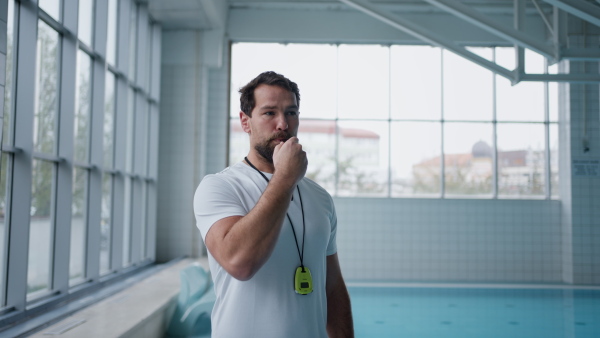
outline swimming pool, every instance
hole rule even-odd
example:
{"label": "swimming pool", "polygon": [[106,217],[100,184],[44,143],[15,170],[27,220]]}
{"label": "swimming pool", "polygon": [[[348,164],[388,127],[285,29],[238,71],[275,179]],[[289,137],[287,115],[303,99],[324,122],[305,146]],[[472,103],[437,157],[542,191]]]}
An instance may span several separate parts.
{"label": "swimming pool", "polygon": [[519,288],[411,287],[370,287],[350,285],[348,289],[351,297],[356,337],[371,338],[397,337],[466,338],[470,337],[485,338],[532,338],[600,338],[600,290],[584,289],[565,289],[551,288],[541,289]]}

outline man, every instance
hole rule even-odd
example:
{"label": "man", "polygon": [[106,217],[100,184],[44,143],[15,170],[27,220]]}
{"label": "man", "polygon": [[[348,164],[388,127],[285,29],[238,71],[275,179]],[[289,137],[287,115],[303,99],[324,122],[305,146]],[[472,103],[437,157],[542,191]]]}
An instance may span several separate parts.
{"label": "man", "polygon": [[241,112],[240,119],[242,129],[249,135],[250,150],[246,158],[217,174],[206,176],[199,185],[194,198],[194,208],[198,227],[208,250],[209,262],[217,297],[212,315],[212,337],[270,337],[274,338],[353,337],[352,319],[349,296],[339,266],[336,244],[337,219],[331,196],[314,182],[304,177],[308,164],[306,155],[296,135],[299,127],[299,91],[296,84],[283,76],[273,72],[264,72],[240,89]]}

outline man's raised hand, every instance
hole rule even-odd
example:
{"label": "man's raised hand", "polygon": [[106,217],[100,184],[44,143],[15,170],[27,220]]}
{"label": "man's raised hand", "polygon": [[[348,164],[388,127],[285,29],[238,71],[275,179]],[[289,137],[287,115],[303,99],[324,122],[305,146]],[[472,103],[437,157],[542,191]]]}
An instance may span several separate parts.
{"label": "man's raised hand", "polygon": [[275,147],[273,155],[273,162],[275,169],[274,175],[286,180],[289,180],[295,186],[304,176],[306,172],[308,162],[306,152],[302,150],[302,146],[297,137],[292,137],[285,142],[281,142]]}

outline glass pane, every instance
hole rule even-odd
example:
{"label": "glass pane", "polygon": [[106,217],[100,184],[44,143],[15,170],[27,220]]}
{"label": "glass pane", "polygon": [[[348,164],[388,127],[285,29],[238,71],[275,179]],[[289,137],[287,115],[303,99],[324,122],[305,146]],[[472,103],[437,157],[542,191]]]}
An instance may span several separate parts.
{"label": "glass pane", "polygon": [[70,249],[70,265],[69,276],[71,285],[83,279],[85,270],[85,255],[87,224],[87,202],[88,170],[86,169],[75,167],[73,171],[73,187],[72,210]]}
{"label": "glass pane", "polygon": [[130,39],[129,42],[129,77],[131,80],[135,79],[136,71],[136,49],[137,39],[136,41],[137,33],[137,6],[134,0],[131,4],[129,28]]}
{"label": "glass pane", "polygon": [[249,136],[243,131],[240,123],[239,118],[231,118],[230,121],[229,153],[229,165],[232,165],[243,160],[247,155],[249,151]]}
{"label": "glass pane", "polygon": [[60,18],[62,0],[39,0],[39,7],[56,20],[60,22],[61,16]]}
{"label": "glass pane", "polygon": [[441,120],[441,49],[427,46],[391,46],[391,114],[393,119]]}
{"label": "glass pane", "polygon": [[[298,135],[303,148],[307,152],[308,166],[306,176],[319,184],[331,194],[335,194],[336,166],[335,150],[336,148],[336,124],[334,120],[307,120],[301,119]],[[246,143],[248,137],[244,134]]]}
{"label": "glass pane", "polygon": [[[549,117],[549,121],[557,122],[559,118],[559,84],[555,82],[547,82],[548,90],[548,99]],[[564,84],[560,86],[564,87]]]}
{"label": "glass pane", "polygon": [[236,43],[232,45],[231,78],[230,112],[232,117],[239,118],[240,106],[239,95],[238,90],[261,73],[265,71],[274,71],[287,76],[285,73],[288,69],[285,57],[285,45],[281,44],[267,43]]}
{"label": "glass pane", "polygon": [[495,55],[495,62],[499,65],[512,71],[516,66],[516,53],[514,47],[497,47],[494,49]]}
{"label": "glass pane", "polygon": [[492,48],[484,47],[480,47],[466,46],[465,48],[469,51],[489,61],[494,61],[494,57],[493,50]]}
{"label": "glass pane", "polygon": [[117,27],[118,7],[117,0],[109,0],[108,5],[108,14],[107,37],[107,61],[112,65],[116,65],[116,49],[117,31]]}
{"label": "glass pane", "polygon": [[93,17],[94,0],[79,0],[78,30],[78,36],[81,41],[88,46],[92,46]]}
{"label": "glass pane", "polygon": [[492,194],[493,165],[492,130],[492,123],[455,123],[449,122],[444,124],[444,163],[445,169],[444,173],[445,195],[485,195]]}
{"label": "glass pane", "polygon": [[529,74],[544,74],[546,65],[545,58],[541,55],[528,49],[525,49],[525,72]]}
{"label": "glass pane", "polygon": [[102,194],[101,219],[100,259],[100,273],[103,274],[110,272],[110,260],[112,224],[112,182],[113,177],[111,174],[103,173]]}
{"label": "glass pane", "polygon": [[135,173],[145,176],[147,172],[148,167],[147,162],[148,148],[149,144],[148,139],[148,115],[149,113],[146,101],[142,101],[139,107],[137,107],[135,123],[136,127],[135,129],[136,135],[134,143],[134,152],[139,152],[137,156],[138,156],[135,162]]}
{"label": "glass pane", "polygon": [[114,143],[114,125],[115,103],[115,77],[112,72],[108,71],[106,72],[105,93],[104,125],[103,140],[104,158],[103,163],[105,169],[112,169],[113,165]]}
{"label": "glass pane", "polygon": [[350,118],[389,119],[389,47],[377,45],[340,45],[338,49],[338,118]]}
{"label": "glass pane", "polygon": [[131,178],[127,177],[125,179],[125,194],[123,229],[123,243],[122,262],[124,267],[129,266],[131,261],[131,253],[130,249],[131,243],[131,238],[132,216],[131,212],[132,204],[132,185]]}
{"label": "glass pane", "polygon": [[126,153],[126,169],[129,173],[133,171],[133,156],[134,134],[135,100],[135,93],[133,89],[129,86],[128,93],[128,102],[127,115]]}
{"label": "glass pane", "polygon": [[91,111],[91,65],[92,61],[89,55],[79,49],[77,56],[77,67],[76,90],[75,96],[76,104],[76,108],[74,118],[74,160],[83,163],[88,162],[89,156],[90,131]]}
{"label": "glass pane", "polygon": [[545,155],[544,151],[545,147],[544,124],[507,124],[497,124],[498,164],[498,194],[505,196],[528,196],[539,195],[543,196],[545,193]]}
{"label": "glass pane", "polygon": [[152,62],[153,58],[152,51],[153,40],[152,42],[153,33],[152,26],[150,22],[146,22],[146,27],[147,31],[146,36],[146,50],[143,52],[145,60],[144,60],[146,67],[144,74],[138,74],[138,81],[147,92],[150,92],[150,85],[152,70]]}
{"label": "glass pane", "polygon": [[7,26],[7,42],[6,65],[4,101],[3,125],[2,140],[2,144],[9,146],[13,144],[11,130],[13,108],[13,80],[14,50],[15,46],[14,35],[14,0],[10,0],[8,3]]}
{"label": "glass pane", "polygon": [[[316,44],[291,44],[287,45],[264,43],[237,43],[232,45],[231,100],[231,117],[237,117],[240,110],[239,95],[238,90],[251,80],[262,72],[270,70],[280,73],[298,84],[301,96],[300,109],[302,118],[334,118],[336,114],[336,99],[335,95],[337,79],[337,47],[332,45]],[[298,67],[299,64],[311,65],[306,67]]]}
{"label": "glass pane", "polygon": [[560,198],[559,173],[559,161],[560,157],[559,148],[559,131],[558,124],[552,122],[549,126],[550,155],[550,170],[551,198]]}
{"label": "glass pane", "polygon": [[[8,233],[6,218],[6,213],[8,208],[6,196],[8,172],[8,159],[10,155],[7,153],[0,152],[1,159],[0,160],[0,290],[4,290],[5,281],[3,276],[5,276],[4,272],[6,267],[6,251],[5,240]],[[0,295],[0,307],[4,305],[4,291]]]}
{"label": "glass pane", "polygon": [[147,191],[148,191],[147,187],[148,183],[142,179],[141,184],[141,191],[142,189],[141,198],[142,198],[140,212],[141,210],[140,221],[141,219],[140,232],[140,256],[142,260],[146,258],[147,246],[146,248],[147,240],[146,242],[147,228],[148,227],[147,220]]}
{"label": "glass pane", "polygon": [[54,164],[47,161],[32,159],[32,198],[30,210],[29,254],[28,261],[28,294],[37,291],[49,289],[50,285],[53,234],[52,212],[54,195],[53,188],[54,176]]}
{"label": "glass pane", "polygon": [[360,121],[338,122],[338,171],[339,175],[338,188],[338,195],[343,196],[387,196],[388,192],[389,139],[389,126],[388,122]]}
{"label": "glass pane", "polygon": [[34,151],[42,153],[49,153],[51,154],[55,152],[56,124],[58,107],[59,55],[59,34],[46,24],[40,20],[38,25],[36,79],[35,98],[34,135]]}
{"label": "glass pane", "polygon": [[[333,94],[336,90],[336,66],[337,50],[336,46],[330,45],[288,44],[285,49],[285,58],[287,62],[287,66],[283,74],[291,80],[297,83],[301,94],[300,107],[300,119],[313,118],[334,118],[336,113],[336,98]],[[307,65],[304,67],[297,67],[301,64]]]}
{"label": "glass pane", "polygon": [[392,189],[392,196],[420,196],[424,195],[437,196],[441,193],[441,124],[437,122],[393,122],[391,128],[391,155]]}
{"label": "glass pane", "polygon": [[497,121],[544,121],[544,103],[545,99],[544,92],[544,83],[540,82],[521,82],[516,85],[511,85],[510,81],[497,75]]}
{"label": "glass pane", "polygon": [[448,51],[443,51],[443,93],[444,119],[449,120],[478,121],[491,121],[493,109],[493,74],[488,70],[476,64]]}
{"label": "glass pane", "polygon": [[[525,73],[532,74],[540,74],[544,73],[545,65],[545,58],[541,55],[525,48],[524,54],[525,62]],[[514,47],[495,47],[495,62],[499,65],[510,70],[516,69],[516,51]]]}

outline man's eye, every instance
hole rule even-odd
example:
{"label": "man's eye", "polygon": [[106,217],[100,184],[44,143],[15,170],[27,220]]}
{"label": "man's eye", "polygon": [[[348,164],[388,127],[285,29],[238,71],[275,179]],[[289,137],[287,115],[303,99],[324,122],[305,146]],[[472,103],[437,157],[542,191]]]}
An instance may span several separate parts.
{"label": "man's eye", "polygon": [[294,111],[290,111],[286,113],[291,116],[295,116],[298,115],[298,112]]}
{"label": "man's eye", "polygon": [[275,115],[275,113],[271,111],[267,111],[266,113],[265,111],[265,115]]}

